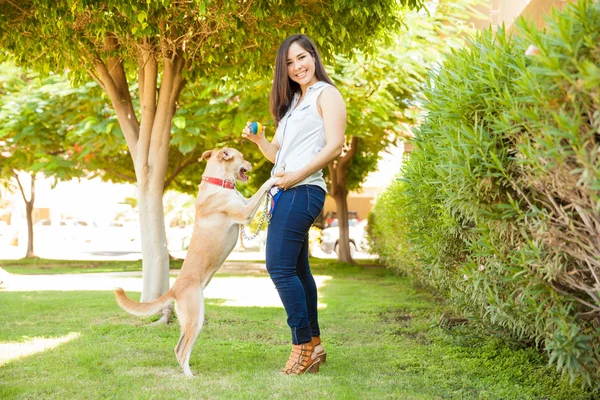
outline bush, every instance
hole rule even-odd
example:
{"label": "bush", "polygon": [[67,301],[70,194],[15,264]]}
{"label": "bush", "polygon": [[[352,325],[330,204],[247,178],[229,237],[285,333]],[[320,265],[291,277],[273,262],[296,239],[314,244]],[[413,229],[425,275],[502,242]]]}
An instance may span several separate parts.
{"label": "bush", "polygon": [[[583,0],[552,16],[543,32],[522,20],[518,22],[514,34],[482,32],[466,47],[447,56],[426,92],[426,117],[416,134],[414,153],[403,168],[401,180],[393,184],[378,200],[371,217],[372,246],[388,264],[442,290],[461,308],[523,340],[533,340],[547,351],[550,360],[558,369],[597,387],[600,376],[600,167],[600,6],[598,2]],[[530,44],[539,49],[539,54],[525,55]]]}

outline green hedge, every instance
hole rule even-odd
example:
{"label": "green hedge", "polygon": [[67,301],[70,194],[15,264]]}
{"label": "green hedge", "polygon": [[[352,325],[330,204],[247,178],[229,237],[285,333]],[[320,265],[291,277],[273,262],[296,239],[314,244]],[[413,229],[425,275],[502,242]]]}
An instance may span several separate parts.
{"label": "green hedge", "polygon": [[[600,102],[600,4],[596,1],[587,0],[566,7],[564,11],[553,14],[542,32],[525,21],[519,21],[513,34],[482,32],[466,47],[449,54],[431,79],[426,95],[426,116],[416,135],[414,152],[404,166],[400,178],[378,200],[371,217],[372,246],[388,264],[446,292],[460,309],[525,341],[533,341],[547,351],[550,360],[558,369],[597,387],[600,376]],[[530,44],[539,48],[539,54],[525,55]]]}

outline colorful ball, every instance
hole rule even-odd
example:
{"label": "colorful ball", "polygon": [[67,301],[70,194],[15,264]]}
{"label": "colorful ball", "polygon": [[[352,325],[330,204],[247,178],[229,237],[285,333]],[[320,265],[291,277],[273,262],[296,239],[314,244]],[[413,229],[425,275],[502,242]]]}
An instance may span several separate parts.
{"label": "colorful ball", "polygon": [[252,134],[256,134],[260,131],[262,131],[262,126],[260,123],[256,122],[252,122],[249,127]]}

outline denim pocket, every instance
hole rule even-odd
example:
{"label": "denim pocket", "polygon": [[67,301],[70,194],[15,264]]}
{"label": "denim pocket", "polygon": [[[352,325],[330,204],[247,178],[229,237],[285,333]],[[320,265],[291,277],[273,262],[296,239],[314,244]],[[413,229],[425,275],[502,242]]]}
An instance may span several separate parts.
{"label": "denim pocket", "polygon": [[307,190],[308,202],[307,212],[309,213],[313,220],[313,222],[317,219],[321,212],[323,208],[325,200],[326,194],[323,189],[317,186],[313,185],[306,185]]}

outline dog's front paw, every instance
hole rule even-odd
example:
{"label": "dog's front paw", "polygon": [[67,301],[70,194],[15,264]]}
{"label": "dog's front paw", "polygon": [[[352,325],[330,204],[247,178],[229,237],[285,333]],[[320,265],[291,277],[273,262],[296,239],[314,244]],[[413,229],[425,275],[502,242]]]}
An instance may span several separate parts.
{"label": "dog's front paw", "polygon": [[270,178],[266,181],[263,184],[261,188],[263,190],[270,190],[273,186],[280,178],[278,177],[274,177]]}
{"label": "dog's front paw", "polygon": [[280,180],[280,177],[274,177],[270,178],[267,182],[268,182],[268,186],[271,187],[277,182]]}

